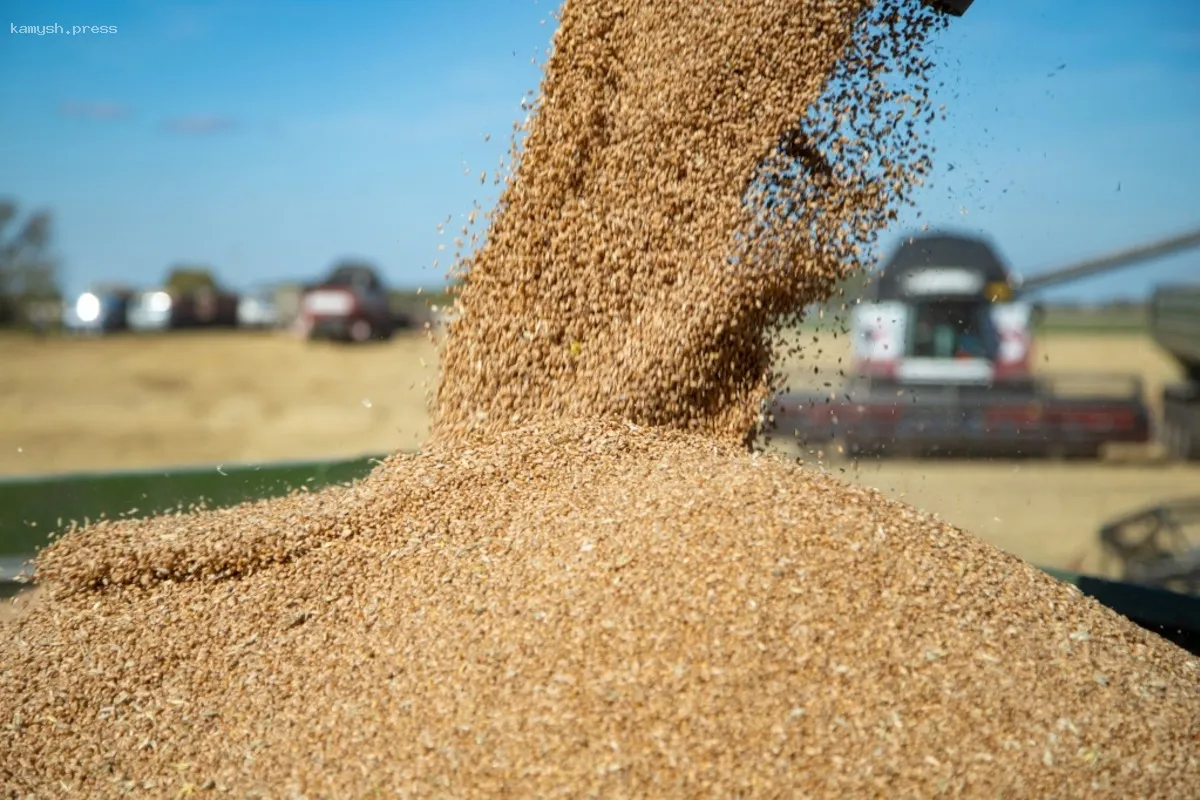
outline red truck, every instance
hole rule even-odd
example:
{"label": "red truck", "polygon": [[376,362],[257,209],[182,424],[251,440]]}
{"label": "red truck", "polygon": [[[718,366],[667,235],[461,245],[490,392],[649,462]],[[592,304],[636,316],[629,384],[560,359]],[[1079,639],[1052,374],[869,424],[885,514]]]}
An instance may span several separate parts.
{"label": "red truck", "polygon": [[299,323],[303,334],[308,340],[321,339],[359,343],[375,340],[386,340],[391,338],[396,328],[396,321],[391,309],[387,290],[376,271],[366,265],[343,265],[335,268],[326,279],[304,291],[301,297]]}

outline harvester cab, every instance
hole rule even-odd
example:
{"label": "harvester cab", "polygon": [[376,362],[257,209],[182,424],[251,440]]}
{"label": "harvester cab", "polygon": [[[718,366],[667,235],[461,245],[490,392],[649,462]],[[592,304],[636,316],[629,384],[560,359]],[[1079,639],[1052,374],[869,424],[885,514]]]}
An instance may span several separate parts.
{"label": "harvester cab", "polygon": [[1032,306],[1017,299],[1017,284],[993,246],[983,239],[953,234],[933,234],[910,238],[891,255],[874,283],[874,295],[852,311],[853,349],[856,370],[865,380],[905,385],[940,384],[989,384],[999,380],[1019,380],[1030,376]]}

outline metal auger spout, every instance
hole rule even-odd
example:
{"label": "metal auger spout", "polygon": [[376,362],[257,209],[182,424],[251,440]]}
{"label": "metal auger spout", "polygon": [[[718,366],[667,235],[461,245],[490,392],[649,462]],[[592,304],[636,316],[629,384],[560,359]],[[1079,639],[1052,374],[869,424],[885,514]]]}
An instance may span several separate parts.
{"label": "metal auger spout", "polygon": [[923,4],[932,8],[937,11],[957,17],[961,17],[972,4],[974,0],[920,0]]}

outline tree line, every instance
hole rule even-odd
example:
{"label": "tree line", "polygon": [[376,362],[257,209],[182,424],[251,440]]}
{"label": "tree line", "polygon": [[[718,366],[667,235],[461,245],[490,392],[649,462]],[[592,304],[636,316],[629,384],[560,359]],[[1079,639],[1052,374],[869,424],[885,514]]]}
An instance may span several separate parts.
{"label": "tree line", "polygon": [[59,279],[59,263],[51,251],[52,215],[48,210],[38,210],[28,213],[21,222],[18,205],[13,201],[0,199],[0,325],[36,323],[39,312],[50,304],[61,303],[62,295]]}

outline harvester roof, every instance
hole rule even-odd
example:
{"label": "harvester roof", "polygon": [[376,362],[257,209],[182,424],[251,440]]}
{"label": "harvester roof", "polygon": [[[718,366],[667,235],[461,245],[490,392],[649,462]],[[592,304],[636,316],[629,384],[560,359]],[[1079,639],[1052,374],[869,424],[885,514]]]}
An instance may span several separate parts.
{"label": "harvester roof", "polygon": [[1011,273],[992,244],[983,238],[953,233],[936,233],[910,237],[892,252],[875,281],[876,300],[894,300],[933,295],[948,296],[969,296],[982,295],[998,284],[1011,288]]}

